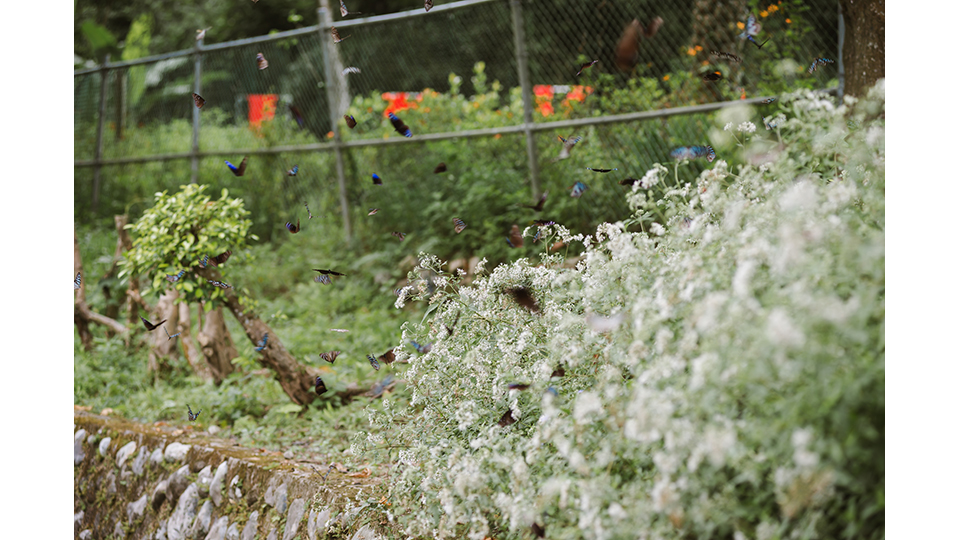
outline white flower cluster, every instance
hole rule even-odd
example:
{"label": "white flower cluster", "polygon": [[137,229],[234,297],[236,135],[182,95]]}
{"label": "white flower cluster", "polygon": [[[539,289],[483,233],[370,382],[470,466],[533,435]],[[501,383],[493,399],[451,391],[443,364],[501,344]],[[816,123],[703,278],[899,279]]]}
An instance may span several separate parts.
{"label": "white flower cluster", "polygon": [[753,122],[746,121],[742,123],[737,128],[739,132],[748,133],[754,133],[756,130],[756,126]]}

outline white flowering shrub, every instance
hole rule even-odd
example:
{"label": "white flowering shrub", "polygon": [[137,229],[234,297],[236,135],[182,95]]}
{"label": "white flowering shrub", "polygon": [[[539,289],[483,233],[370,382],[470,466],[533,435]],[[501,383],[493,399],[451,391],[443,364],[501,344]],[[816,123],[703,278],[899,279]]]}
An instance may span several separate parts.
{"label": "white flowering shrub", "polygon": [[[624,223],[602,224],[592,236],[577,238],[587,247],[576,269],[566,268],[558,255],[544,255],[539,266],[523,260],[480,272],[471,284],[461,286],[434,256],[421,255],[421,267],[441,276],[431,288],[421,280],[397,305],[416,298],[432,303],[424,324],[405,327],[403,339],[433,344],[427,355],[397,348],[397,360],[410,360],[406,376],[414,391],[409,410],[385,407],[371,422],[403,424],[390,448],[401,448],[390,490],[390,519],[399,521],[406,535],[425,538],[528,538],[535,523],[552,539],[679,538],[882,538],[884,534],[884,157],[882,84],[860,103],[849,99],[839,108],[822,96],[806,92],[781,99],[784,121],[775,136],[743,125],[739,131],[750,138],[742,151],[749,162],[734,173],[722,159],[696,179],[670,178],[669,170],[657,164],[644,182],[675,184],[654,202],[640,184],[627,196],[636,212],[630,223],[646,224],[641,232],[629,232]],[[552,225],[544,244],[574,238],[562,226]],[[509,291],[523,286],[537,303],[522,307]],[[356,452],[375,451],[360,436]],[[512,382],[530,385],[526,390],[507,389]]]}

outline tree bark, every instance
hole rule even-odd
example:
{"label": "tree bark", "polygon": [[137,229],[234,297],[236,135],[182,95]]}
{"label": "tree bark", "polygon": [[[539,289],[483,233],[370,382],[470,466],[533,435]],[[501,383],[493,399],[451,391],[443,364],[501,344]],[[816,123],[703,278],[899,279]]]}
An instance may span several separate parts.
{"label": "tree bark", "polygon": [[225,378],[235,370],[231,360],[237,357],[238,353],[226,326],[222,311],[219,307],[210,311],[206,316],[202,331],[198,335],[198,339],[209,370],[216,385],[220,385]]}
{"label": "tree bark", "polygon": [[82,275],[82,263],[78,240],[75,231],[74,238],[74,276],[81,271],[81,288],[75,291],[75,301],[74,318],[82,344],[85,350],[90,351],[93,347],[92,334],[89,328],[89,323],[93,322],[107,327],[108,333],[127,334],[127,327],[115,320],[96,313],[90,310],[85,301],[85,294],[87,281]]}
{"label": "tree bark", "polygon": [[180,332],[179,342],[183,350],[188,362],[196,375],[205,381],[211,380],[213,376],[207,362],[203,360],[203,355],[196,347],[193,342],[191,332],[191,323],[189,311],[190,307],[189,303],[184,302],[178,305],[179,315],[179,323],[176,328],[176,332]]}
{"label": "tree bark", "polygon": [[885,14],[884,0],[841,0],[841,11],[843,15],[845,32],[843,49],[844,77],[844,93],[860,98],[881,79],[885,77]]}
{"label": "tree bark", "polygon": [[[152,337],[153,344],[148,356],[148,370],[156,375],[171,371],[171,366],[168,360],[176,346],[176,341],[168,338],[162,327],[148,332]],[[176,289],[169,289],[161,296],[155,310],[154,319],[150,321],[155,324],[161,321],[167,320],[162,326],[166,326],[168,332],[170,328],[176,328],[179,322],[179,311],[174,302],[178,295]]]}
{"label": "tree bark", "polygon": [[[267,344],[263,351],[255,354],[259,355],[259,363],[275,372],[277,380],[286,394],[298,405],[307,405],[318,397],[314,390],[315,378],[321,374],[317,367],[301,365],[286,349],[272,330],[252,311],[243,307],[238,296],[233,288],[222,290],[225,304],[243,328],[250,342],[256,346],[262,339],[265,333],[269,335]],[[201,279],[221,281],[220,273],[215,267],[196,268]]]}

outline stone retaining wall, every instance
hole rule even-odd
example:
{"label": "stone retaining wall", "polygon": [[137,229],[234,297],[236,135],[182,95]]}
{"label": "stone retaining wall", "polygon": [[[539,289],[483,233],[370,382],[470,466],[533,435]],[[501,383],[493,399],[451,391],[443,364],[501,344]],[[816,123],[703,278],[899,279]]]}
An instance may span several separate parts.
{"label": "stone retaining wall", "polygon": [[172,427],[147,426],[77,411],[75,417],[74,463],[75,537],[84,540],[114,539],[197,540],[306,540],[329,539],[371,540],[395,536],[384,522],[367,522],[380,516],[379,512],[364,511],[374,494],[382,491],[376,478],[353,479],[333,470],[324,482],[328,467],[286,460],[272,453],[241,448],[230,443]]}

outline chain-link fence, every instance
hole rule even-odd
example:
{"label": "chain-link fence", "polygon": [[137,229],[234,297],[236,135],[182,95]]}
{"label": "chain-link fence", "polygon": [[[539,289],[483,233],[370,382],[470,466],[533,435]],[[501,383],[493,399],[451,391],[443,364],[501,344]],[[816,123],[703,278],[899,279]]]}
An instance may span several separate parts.
{"label": "chain-link fence", "polygon": [[[415,183],[457,200],[466,195],[437,179],[464,179],[479,164],[457,161],[483,147],[497,160],[499,189],[516,198],[533,200],[539,191],[564,189],[582,179],[595,203],[571,210],[585,226],[626,215],[625,203],[616,183],[585,168],[616,167],[618,178],[641,175],[654,161],[665,161],[676,146],[709,143],[710,110],[801,87],[829,87],[839,63],[810,76],[804,68],[817,56],[837,58],[840,24],[836,0],[799,1],[691,0],[667,5],[649,0],[467,0],[436,5],[428,14],[423,8],[388,15],[342,19],[321,7],[317,26],[175,52],[75,72],[75,206],[78,219],[85,220],[126,212],[150,201],[152,194],[190,181],[210,184],[216,194],[222,186],[247,199],[256,225],[309,203],[313,215],[337,215],[347,235],[368,229],[367,208],[415,196],[411,191],[394,192],[390,202],[371,183],[371,173]],[[560,147],[556,136],[591,133],[572,154],[598,163],[576,159],[554,162]],[[411,127],[413,138],[400,137],[384,117],[393,110]],[[755,44],[739,38],[751,13],[762,26]],[[224,160],[237,164],[248,155],[248,170],[241,180],[228,173]],[[446,176],[432,174],[434,165],[445,160],[453,171]],[[740,56],[740,63],[712,57],[713,49]],[[657,17],[663,18],[654,35],[642,36]],[[195,91],[207,101],[200,111],[192,104]],[[720,71],[719,81],[703,82],[703,73]],[[358,126],[348,130],[342,115],[352,114]],[[335,44],[329,27],[335,26],[343,40]],[[294,178],[285,172],[297,163],[302,171]],[[265,58],[269,67],[259,70],[257,53]],[[577,76],[582,63],[599,60]],[[713,104],[678,111],[675,107]],[[489,228],[502,226],[495,218]]]}

